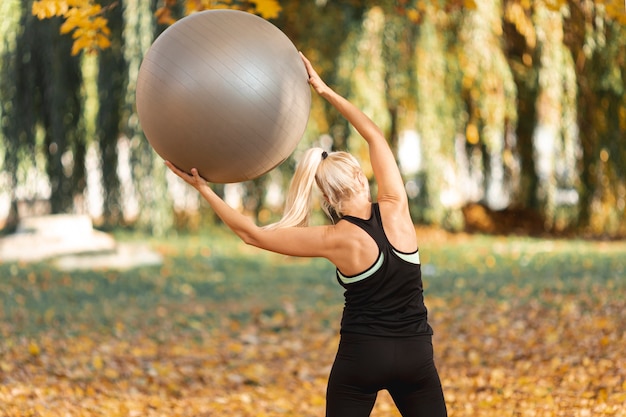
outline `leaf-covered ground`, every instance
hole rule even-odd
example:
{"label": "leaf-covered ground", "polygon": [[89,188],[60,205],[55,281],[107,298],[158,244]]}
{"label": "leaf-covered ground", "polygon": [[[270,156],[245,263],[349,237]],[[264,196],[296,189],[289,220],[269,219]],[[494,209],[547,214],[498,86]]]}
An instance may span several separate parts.
{"label": "leaf-covered ground", "polygon": [[[209,237],[183,237],[151,242],[167,259],[162,267],[120,272],[111,271],[59,272],[49,265],[0,264],[0,416],[323,416],[326,381],[338,341],[337,333],[342,304],[341,290],[333,277],[333,269],[324,261],[294,259],[265,254],[220,235]],[[565,417],[626,416],[626,244],[491,237],[447,237],[432,233],[426,235],[421,248],[427,303],[435,333],[435,353],[451,417],[561,416]],[[398,416],[387,393],[381,392],[372,416]]]}

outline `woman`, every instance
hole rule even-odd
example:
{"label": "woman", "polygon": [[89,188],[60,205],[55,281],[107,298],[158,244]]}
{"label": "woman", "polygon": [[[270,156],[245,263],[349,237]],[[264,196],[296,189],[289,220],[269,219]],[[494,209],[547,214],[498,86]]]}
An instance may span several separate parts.
{"label": "woman", "polygon": [[[245,243],[267,250],[291,256],[326,258],[336,266],[337,279],[345,289],[345,305],[341,325],[341,340],[328,382],[326,417],[369,416],[379,390],[387,389],[403,416],[439,417],[448,415],[439,377],[433,361],[432,334],[423,300],[418,245],[403,181],[393,154],[382,132],[366,115],[324,83],[307,58],[301,55],[313,89],[337,109],[356,129],[368,144],[371,163],[378,186],[378,202],[372,203],[367,179],[355,158],[345,152],[326,152],[319,148],[308,150],[298,165],[288,192],[284,216],[280,221],[267,227],[259,227],[250,219],[230,207],[216,195],[194,168],[190,175],[165,162],[171,170],[199,191],[218,215]],[[314,184],[322,191],[324,211],[331,217],[340,219],[333,225],[307,227],[311,196]]]}

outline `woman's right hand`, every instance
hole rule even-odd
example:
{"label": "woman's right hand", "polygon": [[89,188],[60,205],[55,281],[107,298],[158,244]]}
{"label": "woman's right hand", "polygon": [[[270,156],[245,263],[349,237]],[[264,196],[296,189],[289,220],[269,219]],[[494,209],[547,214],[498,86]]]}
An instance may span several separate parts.
{"label": "woman's right hand", "polygon": [[202,186],[207,186],[207,182],[198,172],[196,168],[193,168],[190,173],[185,172],[177,167],[171,162],[166,160],[165,165],[174,173],[190,185],[199,190]]}

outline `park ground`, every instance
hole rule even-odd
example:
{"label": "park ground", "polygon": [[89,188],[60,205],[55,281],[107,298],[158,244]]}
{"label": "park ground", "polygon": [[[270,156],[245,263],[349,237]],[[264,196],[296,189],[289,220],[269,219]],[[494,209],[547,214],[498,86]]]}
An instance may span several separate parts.
{"label": "park ground", "polygon": [[[52,263],[25,264],[13,263],[0,264],[0,416],[252,416],[323,416],[326,381],[337,344],[343,294],[331,266],[323,260],[295,259],[262,252],[242,244],[223,231],[213,230],[158,239],[125,234],[115,235],[120,242],[146,241],[164,257],[163,265],[119,271],[103,269],[68,272],[56,269]],[[626,416],[626,243],[513,236],[453,235],[431,230],[418,230],[426,301],[433,327],[435,354],[451,417],[561,416],[566,417]],[[387,393],[381,392],[372,417],[398,416]]]}

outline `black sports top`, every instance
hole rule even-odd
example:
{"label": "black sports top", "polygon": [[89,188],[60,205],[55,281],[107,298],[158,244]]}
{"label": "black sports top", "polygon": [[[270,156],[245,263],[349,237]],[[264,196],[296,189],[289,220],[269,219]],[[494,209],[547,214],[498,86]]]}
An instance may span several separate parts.
{"label": "black sports top", "polygon": [[337,269],[336,273],[338,282],[345,288],[345,302],[341,324],[341,333],[355,333],[371,335],[400,337],[416,335],[431,335],[432,330],[427,321],[427,310],[424,304],[419,252],[406,253],[396,250],[387,239],[383,229],[379,207],[376,202],[372,207],[372,215],[366,220],[351,216],[344,216],[340,219],[347,221],[361,228],[373,238],[379,249],[378,259],[365,272],[352,276],[345,276]]}

